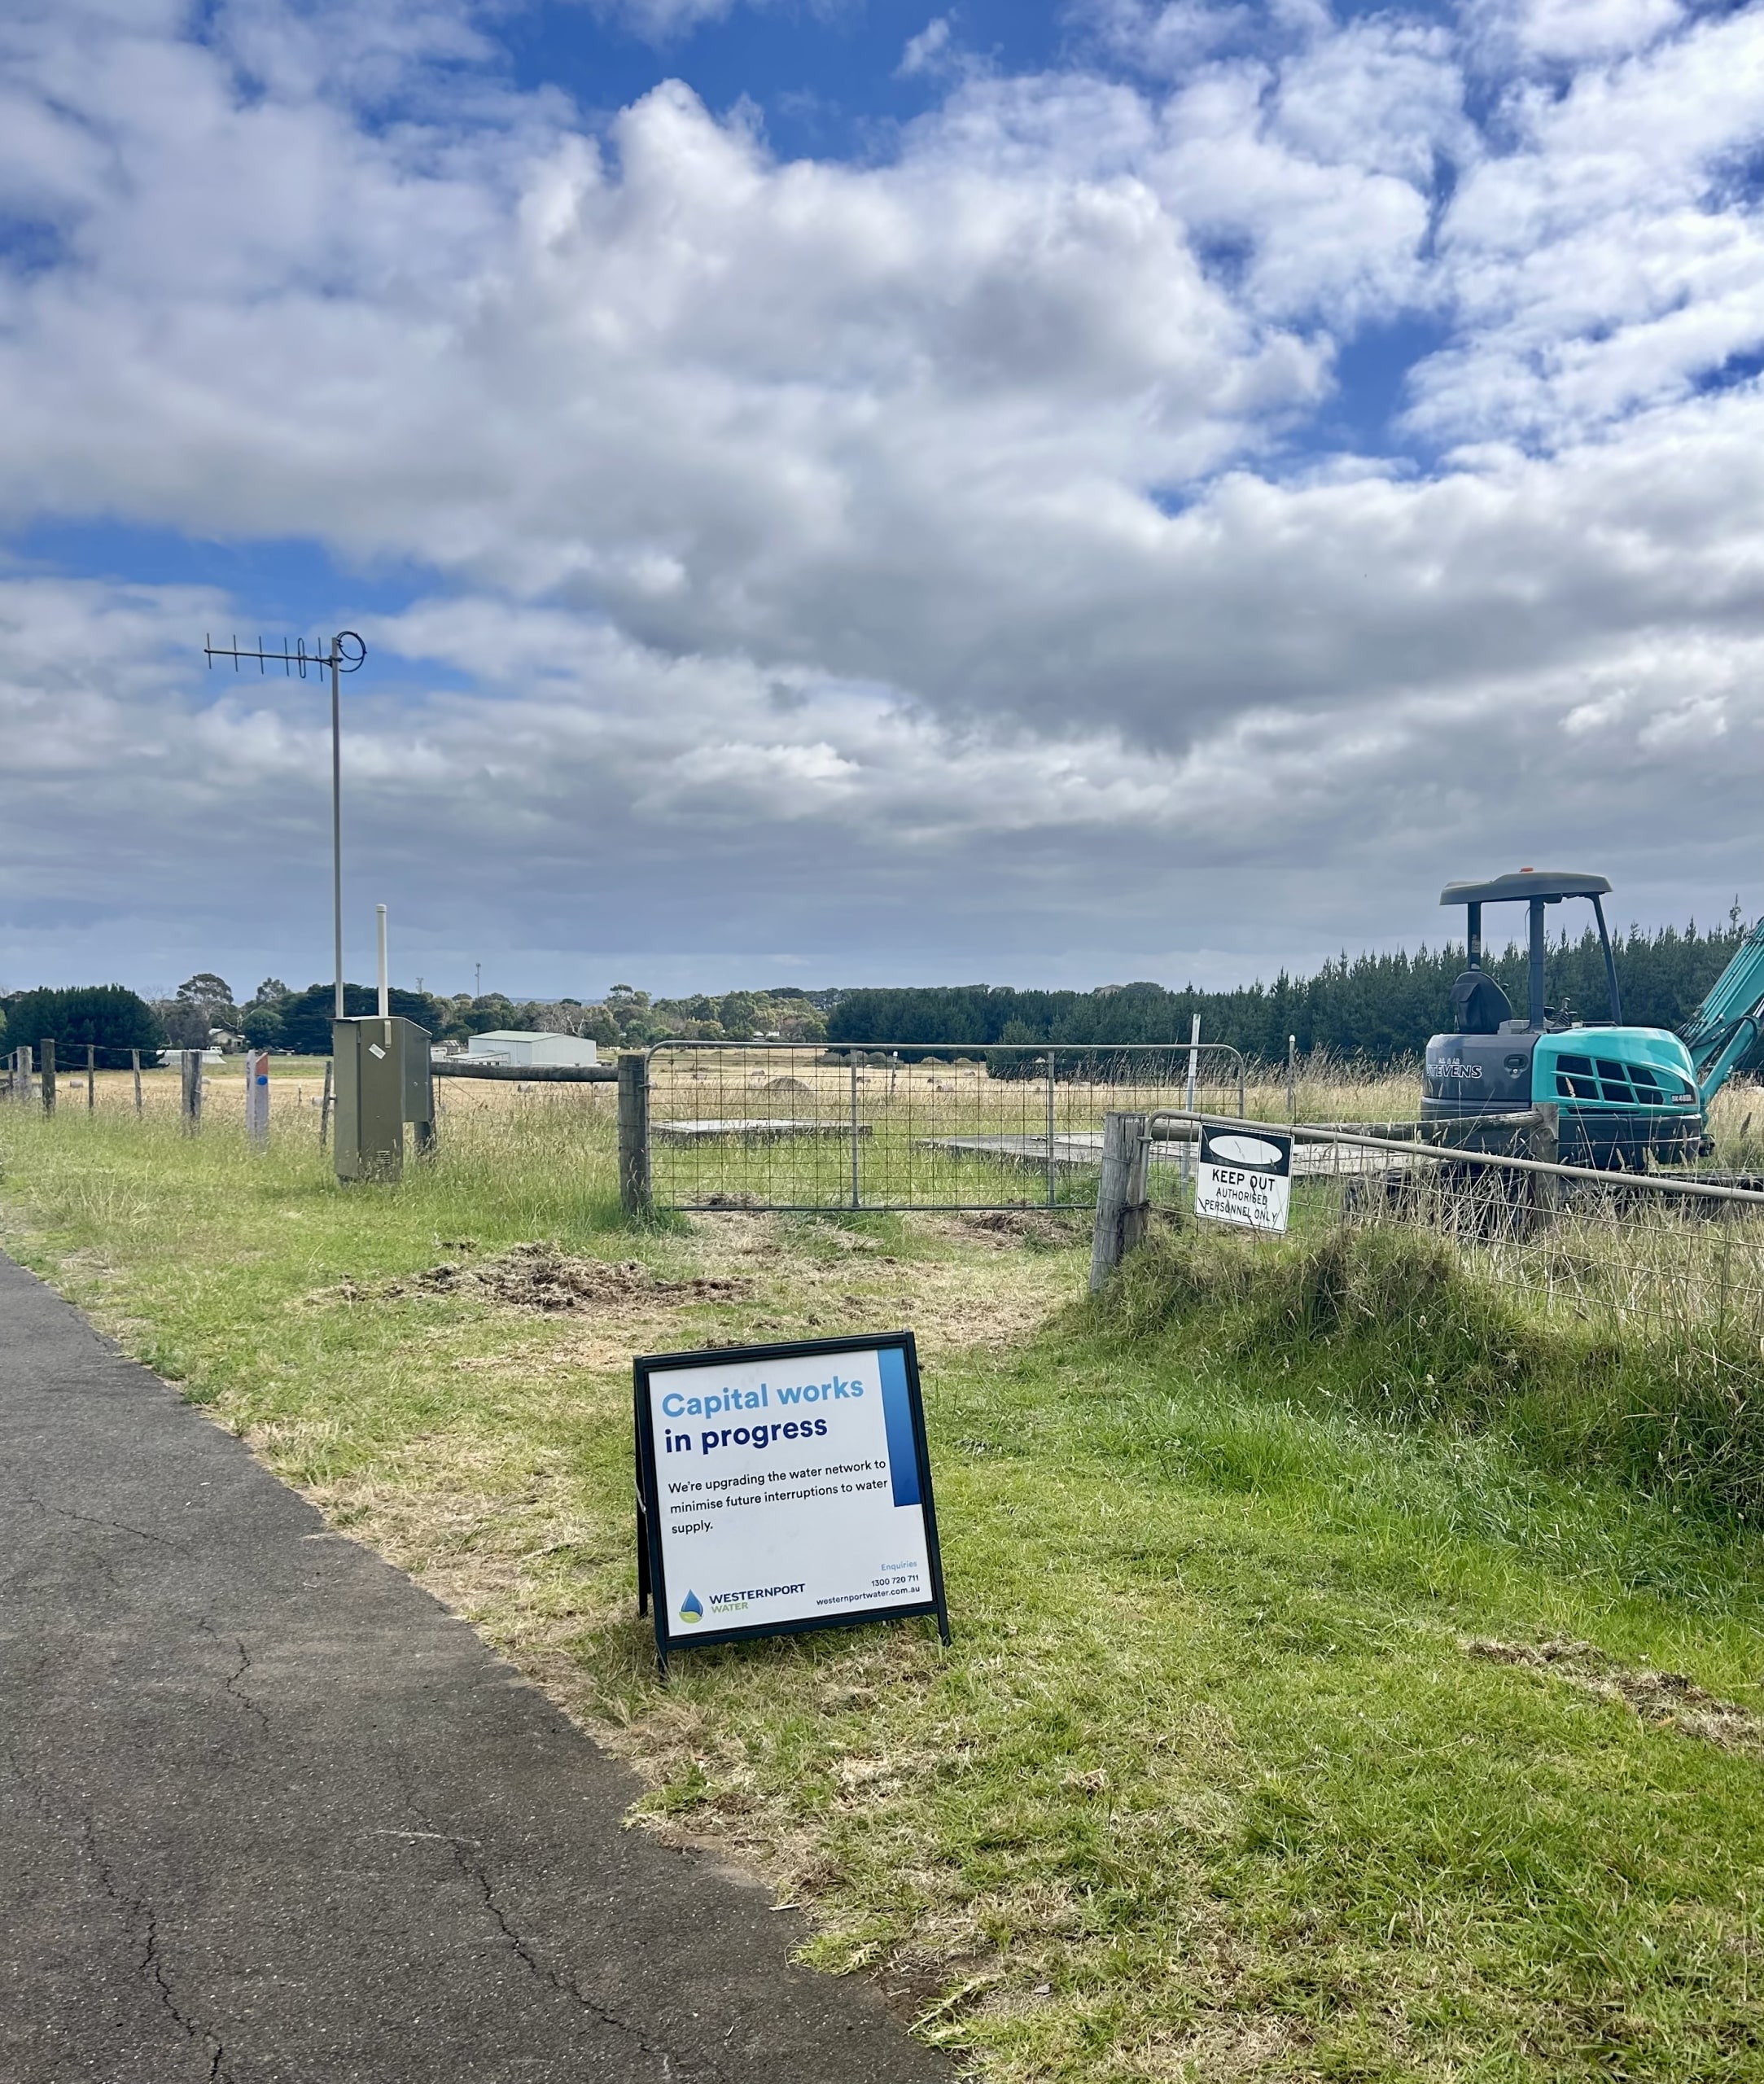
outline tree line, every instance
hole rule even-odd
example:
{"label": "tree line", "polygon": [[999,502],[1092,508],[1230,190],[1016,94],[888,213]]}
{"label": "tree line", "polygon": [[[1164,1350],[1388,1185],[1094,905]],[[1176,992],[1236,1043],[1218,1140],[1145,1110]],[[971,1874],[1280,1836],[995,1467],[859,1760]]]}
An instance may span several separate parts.
{"label": "tree line", "polygon": [[[1280,973],[1274,982],[1211,992],[1139,983],[1082,992],[972,985],[811,992],[793,987],[665,999],[620,983],[599,1000],[515,1000],[499,993],[447,996],[392,987],[389,1009],[445,1042],[501,1028],[581,1034],[613,1050],[672,1039],[952,1046],[978,1050],[1009,1044],[1184,1044],[1198,1014],[1203,1040],[1230,1044],[1263,1063],[1284,1059],[1290,1035],[1305,1055],[1320,1051],[1381,1064],[1414,1057],[1449,1019],[1449,987],[1464,965],[1461,945],[1433,949],[1337,957],[1307,979]],[[198,972],[170,998],[149,1001],[119,985],[26,992],[0,1000],[6,1047],[54,1038],[64,1062],[81,1062],[90,1044],[103,1065],[127,1064],[133,1049],[153,1062],[164,1049],[208,1046],[217,1037],[300,1054],[329,1053],[334,986],[325,983],[297,992],[271,977],[241,1005],[217,974]],[[1676,1029],[1690,1016],[1743,939],[1746,926],[1736,904],[1724,926],[1630,930],[1613,944],[1626,1021]],[[1590,928],[1577,942],[1561,935],[1550,947],[1547,977],[1550,1005],[1582,1018],[1603,1018],[1608,1011],[1602,952]],[[1526,952],[1512,943],[1486,963],[1522,1015],[1526,1000]],[[360,1018],[378,1010],[374,987],[346,984],[345,1013]]]}
{"label": "tree line", "polygon": [[[1269,1064],[1285,1058],[1289,1035],[1306,1056],[1320,1051],[1381,1065],[1419,1057],[1429,1036],[1448,1026],[1450,987],[1465,966],[1462,944],[1336,958],[1308,978],[1280,973],[1275,980],[1223,991],[1173,990],[1152,982],[1079,991],[1040,992],[983,985],[856,990],[843,992],[828,1021],[829,1043],[930,1044],[981,1049],[1001,1044],[1163,1044],[1186,1042],[1197,1014],[1203,1040],[1235,1046],[1248,1058]],[[1669,926],[1649,933],[1635,926],[1613,943],[1626,1022],[1676,1029],[1689,1017],[1736,949],[1747,928],[1736,907],[1725,926],[1707,933]],[[1604,959],[1595,933],[1589,927],[1578,942],[1560,936],[1549,948],[1546,975],[1549,1005],[1584,1019],[1608,1016]],[[1514,943],[1484,961],[1523,1018],[1527,998],[1527,951]]]}
{"label": "tree line", "polygon": [[[81,1063],[90,1045],[103,1067],[125,1066],[138,1049],[144,1063],[156,1064],[164,1051],[230,1044],[301,1054],[329,1054],[335,987],[327,982],[296,992],[276,978],[265,979],[242,1004],[217,973],[199,971],[166,998],[149,1000],[120,985],[33,990],[0,999],[0,1043],[8,1048],[53,1039],[63,1062]],[[467,1043],[472,1035],[500,1029],[580,1035],[611,1049],[641,1047],[667,1039],[747,1040],[759,1036],[817,1044],[826,1037],[825,1005],[837,995],[789,987],[655,1000],[641,990],[620,983],[601,1001],[514,1000],[500,993],[447,996],[392,987],[388,1010],[426,1030],[436,1040]],[[349,982],[344,987],[344,1014],[354,1018],[378,1012],[378,989]]]}

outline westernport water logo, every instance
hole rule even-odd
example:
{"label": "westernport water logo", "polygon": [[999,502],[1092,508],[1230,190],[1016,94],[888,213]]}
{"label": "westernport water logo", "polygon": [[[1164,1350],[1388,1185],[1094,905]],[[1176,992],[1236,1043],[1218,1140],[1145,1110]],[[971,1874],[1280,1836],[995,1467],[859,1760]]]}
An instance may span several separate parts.
{"label": "westernport water logo", "polygon": [[703,1617],[704,1609],[702,1603],[694,1591],[689,1590],[679,1609],[680,1618],[685,1624],[697,1624]]}

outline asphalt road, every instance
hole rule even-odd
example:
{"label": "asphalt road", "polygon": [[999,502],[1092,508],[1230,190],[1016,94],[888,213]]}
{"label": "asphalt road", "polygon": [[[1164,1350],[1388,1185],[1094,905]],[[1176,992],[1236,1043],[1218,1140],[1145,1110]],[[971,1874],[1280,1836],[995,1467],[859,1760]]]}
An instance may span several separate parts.
{"label": "asphalt road", "polygon": [[7,2084],[307,2084],[307,2081],[670,2084],[948,2084],[948,2065],[910,2041],[868,1988],[790,1965],[802,1927],[737,1877],[621,1826],[636,1784],[475,1636],[406,1578],[343,1537],[150,1373],[125,1359],[34,1278],[0,1259],[0,2077]]}

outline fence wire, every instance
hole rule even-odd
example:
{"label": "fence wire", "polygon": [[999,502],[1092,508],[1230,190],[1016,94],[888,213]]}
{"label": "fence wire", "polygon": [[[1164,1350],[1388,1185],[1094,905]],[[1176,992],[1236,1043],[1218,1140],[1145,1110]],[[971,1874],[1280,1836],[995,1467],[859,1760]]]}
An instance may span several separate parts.
{"label": "fence wire", "polygon": [[1094,1205],[1105,1115],[1110,1109],[1190,1105],[1237,1117],[1245,1105],[1243,1059],[1228,1045],[816,1047],[794,1044],[676,1043],[658,1044],[648,1056],[650,1182],[656,1206],[677,1210],[763,1209],[780,1211],[1083,1209]]}
{"label": "fence wire", "polygon": [[[1557,1176],[1517,1174],[1457,1158],[1417,1156],[1336,1181],[1337,1221],[1356,1225],[1397,1224],[1451,1239],[1469,1268],[1508,1288],[1534,1311],[1686,1345],[1725,1342],[1736,1333],[1764,1339],[1764,1206],[1709,1193],[1668,1193],[1618,1175],[1599,1183]],[[1764,1188],[1764,1179],[1723,1172],[1708,1184]]]}
{"label": "fence wire", "polygon": [[[659,1046],[649,1056],[650,1177],[657,1204],[681,1210],[1089,1210],[1096,1201],[1104,1116],[1116,1109],[1151,1115],[1179,1110],[1277,1123],[1292,1093],[1276,1072],[1247,1090],[1237,1053],[1223,1045],[1199,1044],[1190,1095],[1188,1045],[878,1049],[683,1043]],[[1716,1189],[1764,1193],[1764,1093],[1737,1081],[1713,1110],[1717,1151],[1692,1193],[1666,1193],[1631,1174],[1587,1180],[1504,1170],[1476,1154],[1405,1141],[1399,1150],[1301,1139],[1295,1150],[1291,1224],[1300,1239],[1342,1228],[1394,1228],[1449,1241],[1466,1264],[1539,1312],[1713,1353],[1737,1338],[1764,1342],[1764,1203],[1720,1197]],[[119,1115],[136,1112],[132,1072],[100,1063],[89,1089],[83,1053],[58,1067],[58,1111]],[[1170,1127],[1155,1133],[1146,1180],[1152,1203],[1177,1213],[1192,1209],[1193,1145]],[[278,1066],[270,1089],[275,1131],[319,1134],[323,1070]],[[204,1068],[204,1123],[215,1127],[243,1123],[243,1062],[232,1057]],[[587,1109],[612,1133],[613,1088],[543,1088],[520,1096],[520,1107],[576,1116]],[[142,1070],[142,1110],[148,1119],[178,1117],[181,1083],[175,1062]],[[1324,1084],[1298,1099],[1390,1101],[1407,1082],[1394,1078],[1356,1089]],[[511,1088],[489,1085],[445,1096],[468,1116],[506,1110]],[[1341,1121],[1344,1140],[1380,1131],[1413,1136],[1421,1124]],[[41,1107],[40,1070],[12,1089],[12,1105]],[[1501,1138],[1491,1155],[1525,1156],[1523,1130]]]}
{"label": "fence wire", "polygon": [[[1467,1270],[1510,1290],[1530,1311],[1713,1355],[1736,1338],[1764,1346],[1764,1201],[1736,1197],[1764,1194],[1764,1170],[1715,1162],[1698,1176],[1613,1174],[1595,1180],[1575,1176],[1574,1169],[1522,1171],[1494,1161],[1527,1156],[1525,1132],[1489,1140],[1484,1152],[1442,1149],[1413,1141],[1394,1151],[1345,1140],[1372,1125],[1344,1125],[1342,1142],[1299,1141],[1294,1150],[1291,1228],[1300,1238],[1319,1238],[1336,1229],[1388,1228],[1448,1241]],[[1179,1210],[1193,1206],[1164,1145],[1154,1144],[1147,1180],[1152,1202]],[[1396,1138],[1420,1133],[1422,1124],[1386,1124]]]}
{"label": "fence wire", "polygon": [[[82,1053],[77,1061],[60,1060],[55,1071],[55,1105],[57,1115],[134,1116],[150,1120],[179,1119],[182,1111],[182,1075],[177,1052],[170,1052],[163,1063],[144,1062],[138,1082],[133,1070],[99,1062],[90,1074]],[[291,1127],[309,1120],[317,1128],[324,1088],[324,1069],[322,1059],[315,1068],[292,1073],[278,1060],[269,1088],[272,1120]],[[221,1125],[236,1120],[243,1126],[245,1110],[244,1057],[235,1055],[203,1066],[203,1119]],[[42,1072],[34,1056],[28,1080],[11,1068],[0,1068],[0,1101],[37,1111],[42,1106]]]}

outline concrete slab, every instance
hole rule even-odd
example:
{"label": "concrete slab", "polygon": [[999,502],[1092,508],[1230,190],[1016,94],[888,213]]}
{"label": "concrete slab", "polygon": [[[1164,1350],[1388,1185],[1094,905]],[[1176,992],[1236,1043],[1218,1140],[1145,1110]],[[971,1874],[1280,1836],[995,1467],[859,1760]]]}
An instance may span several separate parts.
{"label": "concrete slab", "polygon": [[155,1377],[123,1358],[42,1284],[0,1259],[0,2077],[8,2084],[948,2084],[949,2066],[911,2041],[866,1985],[821,1977],[788,1961],[804,1927],[727,1872],[622,1827],[636,1783],[427,1593],[345,1538]]}

